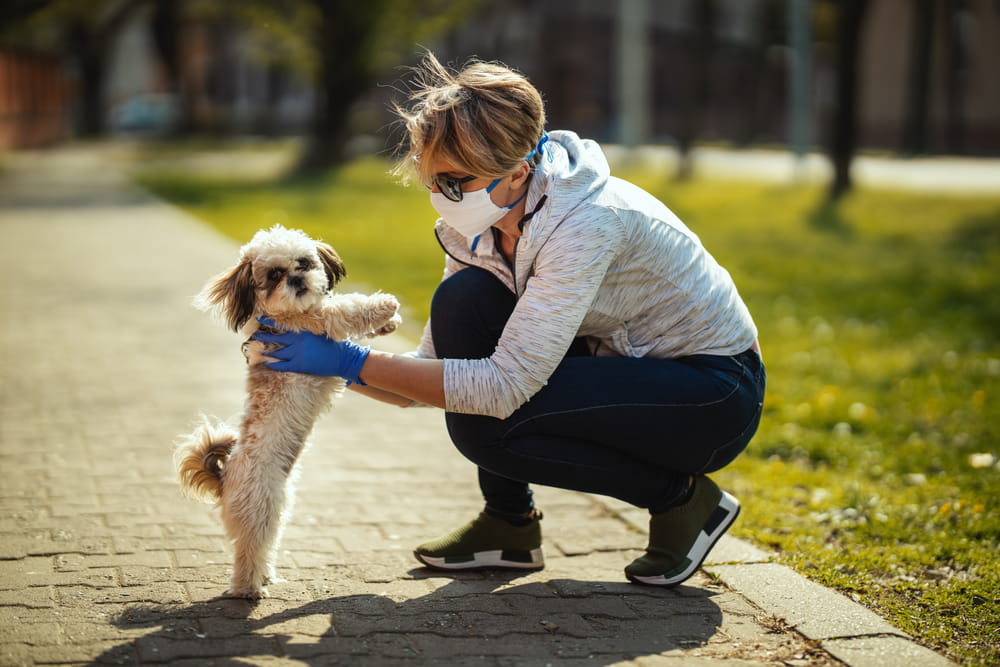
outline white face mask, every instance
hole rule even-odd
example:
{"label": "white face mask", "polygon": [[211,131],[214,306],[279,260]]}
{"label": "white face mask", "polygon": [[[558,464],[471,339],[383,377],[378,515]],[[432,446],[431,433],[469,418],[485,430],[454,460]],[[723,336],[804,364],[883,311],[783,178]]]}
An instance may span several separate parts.
{"label": "white face mask", "polygon": [[[503,178],[497,178],[485,188],[470,192],[463,192],[461,201],[453,201],[440,192],[431,192],[430,197],[431,204],[448,225],[454,228],[466,237],[473,240],[473,251],[477,245],[479,236],[507,214],[511,210],[527,195],[527,190],[511,204],[505,207],[498,206],[492,201],[490,194]],[[523,160],[528,160],[536,154],[548,140],[548,135],[544,133],[542,138]]]}
{"label": "white face mask", "polygon": [[497,179],[487,187],[475,191],[463,193],[463,201],[456,202],[449,199],[439,192],[431,192],[430,197],[431,204],[446,223],[468,238],[473,239],[483,233],[510,211],[519,202],[520,198],[508,207],[497,206],[489,195],[501,179]]}

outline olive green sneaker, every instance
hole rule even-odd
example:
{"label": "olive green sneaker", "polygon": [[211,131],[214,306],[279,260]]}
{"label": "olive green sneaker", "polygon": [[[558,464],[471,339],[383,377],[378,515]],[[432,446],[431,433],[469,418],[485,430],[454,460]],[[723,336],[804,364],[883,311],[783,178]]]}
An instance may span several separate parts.
{"label": "olive green sneaker", "polygon": [[540,512],[536,511],[530,523],[523,526],[515,526],[502,519],[491,516],[484,512],[464,526],[444,536],[421,545],[415,549],[414,555],[420,562],[432,568],[458,570],[489,568],[541,569],[544,565],[541,544]]}
{"label": "olive green sneaker", "polygon": [[651,516],[649,542],[646,553],[625,568],[625,575],[634,583],[667,587],[677,586],[691,576],[700,566],[709,552],[738,516],[740,509],[739,503],[734,497],[723,491],[712,481],[702,474],[694,477],[694,491],[692,496],[685,504]]}

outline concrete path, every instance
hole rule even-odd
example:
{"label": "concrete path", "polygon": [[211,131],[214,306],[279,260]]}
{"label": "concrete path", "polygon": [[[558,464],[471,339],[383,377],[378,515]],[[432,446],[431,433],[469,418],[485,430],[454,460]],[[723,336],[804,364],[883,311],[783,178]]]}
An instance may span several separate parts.
{"label": "concrete path", "polygon": [[[438,410],[392,408],[350,395],[324,416],[303,459],[297,508],[283,544],[279,571],[288,581],[271,586],[272,597],[255,605],[223,598],[230,561],[215,511],[180,496],[171,466],[171,442],[203,411],[227,418],[241,409],[244,366],[237,338],[190,307],[190,298],[210,276],[232,264],[238,245],[129,184],[112,160],[94,148],[66,148],[57,152],[7,155],[0,181],[0,306],[5,319],[0,347],[0,665],[113,663],[117,664],[578,665],[923,665],[949,664],[873,614],[838,594],[809,583],[746,543],[726,538],[705,570],[677,589],[664,591],[626,584],[621,570],[645,543],[643,513],[606,499],[543,488],[537,494],[545,513],[547,569],[531,574],[465,573],[447,577],[416,566],[411,547],[471,517],[480,505],[472,467],[451,448]],[[408,350],[410,342],[390,339],[386,345]]]}
{"label": "concrete path", "polygon": [[[861,154],[854,157],[851,166],[852,179],[857,187],[963,196],[994,196],[1000,193],[1000,158],[970,158],[947,156],[903,159]],[[826,185],[832,181],[833,167],[826,154],[812,152],[797,158],[789,151],[769,149],[732,149],[700,146],[693,149],[691,157],[695,173],[717,179],[752,180],[778,184],[805,183]],[[646,165],[664,173],[674,173],[679,163],[679,154],[673,147],[652,145],[629,149],[618,146],[603,146],[614,164]]]}

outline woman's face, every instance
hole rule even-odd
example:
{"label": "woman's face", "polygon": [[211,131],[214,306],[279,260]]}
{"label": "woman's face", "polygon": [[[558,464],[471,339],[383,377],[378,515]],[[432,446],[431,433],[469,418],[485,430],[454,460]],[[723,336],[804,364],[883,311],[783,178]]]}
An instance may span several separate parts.
{"label": "woman's face", "polygon": [[431,158],[430,165],[433,176],[430,188],[434,193],[442,192],[445,196],[453,201],[460,201],[464,193],[478,190],[487,187],[493,180],[468,173],[442,158]]}
{"label": "woman's face", "polygon": [[[453,201],[460,201],[458,193],[472,192],[486,188],[497,179],[470,174],[443,158],[433,157],[429,160],[433,176],[430,186],[432,192],[442,192]],[[492,201],[499,206],[504,206],[517,196],[511,198],[511,192],[521,171],[527,171],[527,163],[522,163],[514,172],[499,179],[499,183],[489,193]]]}

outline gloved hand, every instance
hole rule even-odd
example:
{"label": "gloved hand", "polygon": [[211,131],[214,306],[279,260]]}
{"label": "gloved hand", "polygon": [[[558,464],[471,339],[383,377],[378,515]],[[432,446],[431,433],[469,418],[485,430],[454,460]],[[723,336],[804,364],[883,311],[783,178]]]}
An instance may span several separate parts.
{"label": "gloved hand", "polygon": [[[357,377],[370,351],[370,346],[361,346],[349,340],[337,341],[306,331],[275,334],[258,331],[252,335],[252,339],[267,343],[274,343],[285,347],[268,353],[268,356],[281,360],[264,364],[274,370],[295,372],[328,377],[336,376],[347,379],[349,383],[366,384]],[[280,328],[270,318],[261,317],[257,320],[268,327]]]}

